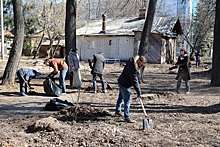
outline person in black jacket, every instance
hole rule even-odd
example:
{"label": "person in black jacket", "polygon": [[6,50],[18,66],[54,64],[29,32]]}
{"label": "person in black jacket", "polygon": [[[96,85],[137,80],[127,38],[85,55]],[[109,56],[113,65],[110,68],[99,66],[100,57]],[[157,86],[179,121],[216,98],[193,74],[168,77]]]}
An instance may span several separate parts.
{"label": "person in black jacket", "polygon": [[[102,86],[102,90],[104,94],[105,93],[107,92],[106,87],[106,86],[104,78],[104,73],[105,61],[105,57],[104,57],[102,52],[98,52],[100,53],[93,55],[92,63],[90,59],[89,61],[89,64],[91,69],[92,69],[91,73],[93,76],[93,92],[96,93],[97,91],[97,86],[96,81],[97,75],[100,78]],[[93,66],[92,64],[93,61]]]}
{"label": "person in black jacket", "polygon": [[139,69],[144,66],[147,61],[145,57],[143,56],[138,56],[137,54],[137,56],[130,58],[128,62],[125,66],[121,74],[118,79],[119,90],[119,94],[116,105],[116,110],[115,115],[117,116],[121,116],[121,109],[122,101],[124,101],[124,116],[125,122],[132,123],[131,119],[130,118],[130,113],[131,95],[131,87],[133,86],[135,90],[137,93],[137,97],[140,98],[141,98],[141,90],[138,77],[139,75]]}
{"label": "person in black jacket", "polygon": [[184,82],[185,80],[186,88],[186,94],[189,94],[190,92],[190,85],[189,80],[191,79],[190,72],[190,61],[187,51],[185,49],[181,49],[180,52],[180,56],[179,54],[178,60],[176,64],[178,67],[178,72],[176,78],[177,82],[176,91],[178,95],[179,93],[179,91],[181,84],[182,79]]}

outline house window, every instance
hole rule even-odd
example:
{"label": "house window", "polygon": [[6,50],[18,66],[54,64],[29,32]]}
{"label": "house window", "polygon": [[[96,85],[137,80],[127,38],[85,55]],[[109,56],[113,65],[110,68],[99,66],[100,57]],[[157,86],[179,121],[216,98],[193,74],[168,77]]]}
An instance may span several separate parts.
{"label": "house window", "polygon": [[95,47],[95,41],[93,40],[88,40],[88,49],[94,49]]}

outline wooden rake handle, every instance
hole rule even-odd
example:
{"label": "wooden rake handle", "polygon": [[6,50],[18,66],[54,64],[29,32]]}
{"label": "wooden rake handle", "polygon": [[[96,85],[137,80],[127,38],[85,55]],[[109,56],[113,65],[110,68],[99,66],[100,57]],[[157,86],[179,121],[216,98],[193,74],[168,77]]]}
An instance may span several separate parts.
{"label": "wooden rake handle", "polygon": [[22,75],[21,76],[22,78],[26,84],[30,91],[31,91],[31,89],[28,83]]}

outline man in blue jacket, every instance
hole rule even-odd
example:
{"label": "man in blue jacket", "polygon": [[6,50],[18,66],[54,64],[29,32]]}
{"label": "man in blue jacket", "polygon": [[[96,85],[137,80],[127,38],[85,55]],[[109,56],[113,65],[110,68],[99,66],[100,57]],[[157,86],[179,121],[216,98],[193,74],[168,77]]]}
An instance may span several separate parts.
{"label": "man in blue jacket", "polygon": [[118,99],[116,105],[116,110],[115,115],[117,116],[121,116],[121,109],[122,101],[124,101],[124,116],[125,122],[129,123],[133,123],[132,122],[130,118],[130,113],[131,95],[131,87],[133,86],[135,90],[137,93],[137,97],[141,98],[140,97],[141,95],[141,91],[138,77],[139,75],[139,69],[144,66],[147,61],[145,57],[143,56],[138,56],[137,54],[137,56],[130,58],[128,62],[124,68],[121,74],[118,79],[119,90],[119,94]]}
{"label": "man in blue jacket", "polygon": [[20,86],[20,95],[23,96],[27,96],[27,87],[28,85],[30,89],[30,81],[31,79],[36,77],[37,76],[41,75],[41,73],[36,71],[37,70],[25,68],[22,68],[17,71],[17,76],[19,80]]}

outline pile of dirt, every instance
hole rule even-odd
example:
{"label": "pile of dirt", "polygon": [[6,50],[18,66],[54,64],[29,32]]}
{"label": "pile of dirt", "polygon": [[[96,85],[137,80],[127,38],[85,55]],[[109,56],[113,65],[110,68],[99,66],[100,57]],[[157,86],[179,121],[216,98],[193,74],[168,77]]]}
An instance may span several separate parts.
{"label": "pile of dirt", "polygon": [[39,120],[36,121],[33,125],[29,126],[28,127],[26,131],[27,133],[31,133],[41,131],[49,131],[47,132],[55,131],[59,131],[59,130],[62,126],[56,118],[50,117],[46,117],[48,118],[43,118]]}

